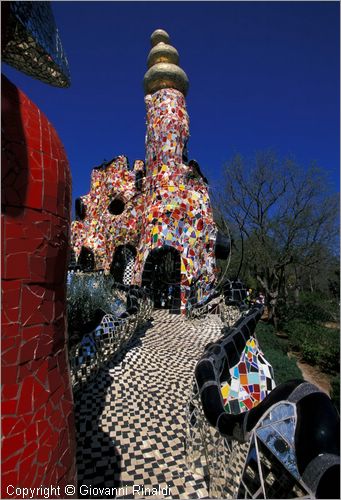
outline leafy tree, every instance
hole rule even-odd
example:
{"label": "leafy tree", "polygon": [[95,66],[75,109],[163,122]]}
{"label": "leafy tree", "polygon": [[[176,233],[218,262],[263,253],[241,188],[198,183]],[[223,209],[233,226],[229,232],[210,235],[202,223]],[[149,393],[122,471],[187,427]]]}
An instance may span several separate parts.
{"label": "leafy tree", "polygon": [[264,291],[269,312],[269,317],[277,327],[279,301],[285,300],[288,290],[292,290],[298,295],[303,282],[309,274],[315,278],[317,270],[323,266],[326,255],[331,256],[334,252],[338,229],[337,221],[338,207],[338,196],[328,193],[326,175],[314,165],[305,171],[291,159],[279,160],[273,152],[260,152],[252,162],[237,154],[227,165],[224,172],[225,180],[224,185],[215,202],[215,211],[219,212],[220,218],[227,221],[243,255],[243,276],[255,279],[259,287]]}

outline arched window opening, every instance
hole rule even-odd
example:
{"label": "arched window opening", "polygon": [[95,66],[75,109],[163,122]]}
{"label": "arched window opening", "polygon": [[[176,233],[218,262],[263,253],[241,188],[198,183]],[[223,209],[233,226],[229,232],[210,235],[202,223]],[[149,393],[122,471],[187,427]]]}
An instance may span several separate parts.
{"label": "arched window opening", "polygon": [[125,206],[125,204],[123,200],[117,197],[112,200],[111,201],[108,207],[108,211],[113,215],[119,215],[123,213]]}
{"label": "arched window opening", "polygon": [[82,199],[83,198],[77,198],[75,201],[75,210],[76,220],[84,220],[86,215],[86,207]]}
{"label": "arched window opening", "polygon": [[78,265],[82,271],[86,272],[90,272],[94,271],[95,266],[95,262],[94,255],[92,251],[86,247],[83,246],[80,253],[78,260]]}
{"label": "arched window opening", "polygon": [[133,274],[133,269],[135,261],[136,253],[136,249],[131,245],[122,245],[116,248],[112,261],[110,272],[114,278],[115,281],[126,285],[130,285],[132,280]]}
{"label": "arched window opening", "polygon": [[179,313],[181,304],[180,297],[181,265],[180,252],[173,247],[165,246],[151,251],[146,260],[142,277],[142,286],[149,288],[153,297],[155,308],[166,308],[175,313]]}

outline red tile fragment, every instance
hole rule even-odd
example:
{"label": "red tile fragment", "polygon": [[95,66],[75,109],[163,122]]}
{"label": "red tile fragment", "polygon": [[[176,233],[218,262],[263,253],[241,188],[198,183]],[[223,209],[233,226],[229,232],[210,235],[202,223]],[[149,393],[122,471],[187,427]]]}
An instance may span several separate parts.
{"label": "red tile fragment", "polygon": [[7,339],[15,343],[5,351],[4,349],[2,353],[1,355],[1,359],[4,366],[9,365],[13,365],[17,364],[19,356],[19,339],[16,337],[14,337],[10,339]]}
{"label": "red tile fragment", "polygon": [[7,366],[3,364],[2,363],[1,370],[1,376],[2,380],[9,380],[16,381],[17,379],[17,366]]}
{"label": "red tile fragment", "polygon": [[43,360],[40,364],[40,365],[36,372],[36,376],[44,385],[47,384],[48,376],[48,364],[47,360]]}
{"label": "red tile fragment", "polygon": [[13,455],[17,454],[23,449],[25,442],[25,437],[24,432],[22,432],[18,434],[13,436],[6,436],[6,439],[3,440],[2,449],[2,456],[5,457],[9,457]]}
{"label": "red tile fragment", "polygon": [[19,385],[14,383],[13,384],[9,383],[8,384],[4,384],[2,388],[2,400],[15,399],[17,396],[19,389]]}
{"label": "red tile fragment", "polygon": [[28,443],[32,441],[36,441],[37,437],[37,432],[36,423],[32,423],[34,424],[31,424],[26,427],[25,436],[26,442]]}
{"label": "red tile fragment", "polygon": [[[2,464],[1,465],[1,469],[2,475],[8,472],[15,470],[17,462],[18,462],[18,457],[16,456],[14,456],[8,459],[6,459],[8,458],[3,456]],[[1,498],[5,498],[3,495]]]}
{"label": "red tile fragment", "polygon": [[[32,476],[32,468],[35,469],[34,465],[35,459],[36,445],[32,444],[25,448],[25,452],[24,457],[20,464],[19,475],[19,484],[31,484],[30,479],[31,474]],[[33,445],[33,450],[31,449]]]}
{"label": "red tile fragment", "polygon": [[[9,485],[17,485],[18,483],[18,471],[14,470],[11,471],[6,473],[2,473],[2,477],[1,488],[2,492],[1,493],[1,498],[8,498],[8,495],[6,486]],[[11,494],[13,490],[10,490]]]}
{"label": "red tile fragment", "polygon": [[37,347],[39,340],[40,339],[36,338],[30,340],[21,346],[20,351],[20,362],[21,364],[29,362],[35,355],[35,351]]}
{"label": "red tile fragment", "polygon": [[5,436],[13,434],[13,435],[18,433],[24,431],[26,427],[24,422],[16,417],[3,417],[1,422],[2,428],[2,435]]}
{"label": "red tile fragment", "polygon": [[41,463],[42,464],[46,464],[49,460],[51,456],[52,452],[50,447],[44,446],[39,449],[37,455],[37,462]]}
{"label": "red tile fragment", "polygon": [[2,401],[1,404],[1,410],[2,416],[7,415],[14,415],[16,412],[17,405],[17,401],[15,400],[9,400],[7,401]]}
{"label": "red tile fragment", "polygon": [[43,387],[39,382],[35,381],[34,382],[34,387],[33,400],[34,408],[36,409],[47,403],[50,397],[50,392]]}
{"label": "red tile fragment", "polygon": [[3,279],[26,279],[30,278],[29,257],[28,253],[24,252],[20,252],[18,253],[13,253],[6,256],[5,261],[5,265]]}
{"label": "red tile fragment", "polygon": [[33,388],[34,380],[32,376],[28,376],[23,380],[22,387],[20,397],[18,405],[18,414],[32,413],[33,409]]}

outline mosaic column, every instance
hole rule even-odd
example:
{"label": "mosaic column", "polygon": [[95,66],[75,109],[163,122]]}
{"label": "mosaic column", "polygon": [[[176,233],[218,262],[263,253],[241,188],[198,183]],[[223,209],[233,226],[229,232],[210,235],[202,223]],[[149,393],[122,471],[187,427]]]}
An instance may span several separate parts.
{"label": "mosaic column", "polygon": [[2,291],[3,295],[2,342],[2,498],[14,498],[21,497],[13,488],[54,487],[50,492],[50,498],[65,498],[64,486],[76,484],[73,400],[66,343],[66,270],[70,219],[71,178],[67,159],[63,147],[55,130],[44,115],[28,97],[3,76],[2,81],[2,244]]}
{"label": "mosaic column", "polygon": [[146,153],[146,178],[145,182],[146,204],[145,216],[138,255],[138,259],[135,270],[141,273],[149,253],[156,248],[171,246],[179,252],[181,259],[181,310],[185,309],[192,282],[200,283],[203,291],[214,283],[214,246],[216,230],[213,220],[206,183],[203,178],[187,160],[187,144],[189,136],[189,119],[186,107],[185,98],[189,83],[186,74],[178,65],[179,58],[177,50],[169,44],[169,36],[164,30],[156,30],[151,37],[152,48],[148,57],[148,70],[144,77],[145,99],[147,114]]}

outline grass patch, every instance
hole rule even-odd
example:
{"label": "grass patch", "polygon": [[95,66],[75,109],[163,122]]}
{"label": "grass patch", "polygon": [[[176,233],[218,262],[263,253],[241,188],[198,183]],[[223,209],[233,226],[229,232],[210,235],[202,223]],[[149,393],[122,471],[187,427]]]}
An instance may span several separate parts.
{"label": "grass patch", "polygon": [[290,349],[301,352],[303,360],[312,365],[318,365],[323,371],[334,374],[339,371],[340,345],[339,330],[335,329],[327,328],[321,325],[300,319],[289,320],[285,325],[285,330],[288,335],[288,341]]}
{"label": "grass patch", "polygon": [[335,376],[331,379],[331,400],[340,413],[340,386],[339,365],[340,343],[339,330],[326,328],[318,324],[298,319],[294,319],[286,323],[285,330],[288,335],[288,340],[277,337],[273,325],[261,322],[257,325],[256,334],[260,347],[269,363],[271,364],[274,370],[275,380],[277,385],[294,378],[302,378],[302,374],[300,370],[297,366],[294,358],[288,358],[287,354],[289,350],[300,351],[303,360],[310,364],[319,366],[325,372],[327,372]]}
{"label": "grass patch", "polygon": [[288,357],[287,355],[289,346],[287,340],[279,338],[275,335],[275,330],[272,324],[259,322],[256,329],[256,334],[260,347],[263,352],[266,359],[273,367],[275,379],[277,385],[286,381],[297,378],[302,378],[301,372],[297,366],[295,360]]}

